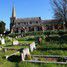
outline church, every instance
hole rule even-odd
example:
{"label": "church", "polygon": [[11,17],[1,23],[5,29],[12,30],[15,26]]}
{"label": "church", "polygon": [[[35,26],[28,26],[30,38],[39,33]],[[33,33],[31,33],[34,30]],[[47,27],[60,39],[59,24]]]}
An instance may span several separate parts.
{"label": "church", "polygon": [[11,33],[21,33],[25,32],[38,31],[52,30],[56,30],[60,29],[60,30],[64,29],[64,23],[60,20],[53,19],[49,20],[42,20],[41,17],[37,17],[25,18],[17,18],[16,15],[15,7],[13,5],[12,12],[12,16],[10,18],[10,29]]}

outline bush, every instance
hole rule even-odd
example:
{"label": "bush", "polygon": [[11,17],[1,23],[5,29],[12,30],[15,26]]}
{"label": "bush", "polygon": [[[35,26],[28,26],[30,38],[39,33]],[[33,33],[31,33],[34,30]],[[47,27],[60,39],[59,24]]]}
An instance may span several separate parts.
{"label": "bush", "polygon": [[50,31],[45,31],[44,34],[45,35],[49,36],[50,35]]}
{"label": "bush", "polygon": [[61,57],[56,60],[59,62],[66,62],[66,60],[62,57]]}
{"label": "bush", "polygon": [[64,32],[62,31],[58,31],[59,36],[63,36],[64,34]]}
{"label": "bush", "polygon": [[47,31],[46,32],[45,30],[44,35],[49,35],[47,36],[52,35],[54,34],[55,35],[62,35],[67,34],[67,31],[59,30],[60,31],[56,30],[57,31],[50,30],[52,31],[49,30]]}
{"label": "bush", "polygon": [[34,32],[36,31],[30,31],[32,32],[22,33],[26,36],[31,35],[42,35],[43,33],[43,31],[38,31]]}

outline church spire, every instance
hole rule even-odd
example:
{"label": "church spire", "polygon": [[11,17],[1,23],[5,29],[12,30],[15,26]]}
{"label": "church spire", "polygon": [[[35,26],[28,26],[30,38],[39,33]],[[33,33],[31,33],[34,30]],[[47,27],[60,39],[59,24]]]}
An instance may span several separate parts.
{"label": "church spire", "polygon": [[12,17],[16,17],[16,13],[15,8],[13,5],[12,12]]}

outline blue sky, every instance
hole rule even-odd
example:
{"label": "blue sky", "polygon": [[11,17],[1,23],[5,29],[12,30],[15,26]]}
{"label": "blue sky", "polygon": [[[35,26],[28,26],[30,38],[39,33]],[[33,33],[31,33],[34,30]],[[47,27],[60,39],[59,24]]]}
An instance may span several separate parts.
{"label": "blue sky", "polygon": [[33,17],[38,17],[38,16],[42,18],[43,19],[52,19],[53,15],[52,10],[50,4],[50,0],[0,0],[0,20],[1,20],[5,21],[6,25],[6,28],[10,29],[9,28],[10,22],[10,18],[12,14],[12,9],[13,3],[15,5],[16,13],[16,17],[22,18]]}

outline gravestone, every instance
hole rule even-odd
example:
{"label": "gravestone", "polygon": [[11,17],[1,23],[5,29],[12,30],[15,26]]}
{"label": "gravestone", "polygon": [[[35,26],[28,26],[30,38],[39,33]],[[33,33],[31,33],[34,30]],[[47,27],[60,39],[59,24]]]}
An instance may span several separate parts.
{"label": "gravestone", "polygon": [[26,55],[31,56],[29,50],[29,48],[25,48],[24,50],[23,48],[23,53],[21,55],[22,61],[24,61],[26,56]]}
{"label": "gravestone", "polygon": [[2,37],[2,33],[0,36]]}
{"label": "gravestone", "polygon": [[23,51],[24,57],[24,59],[26,55],[30,55],[29,48],[25,48]]}
{"label": "gravestone", "polygon": [[13,41],[13,45],[19,45],[19,41],[15,40]]}
{"label": "gravestone", "polygon": [[6,56],[6,58],[7,60],[9,56]]}
{"label": "gravestone", "polygon": [[32,53],[35,48],[36,50],[35,42],[34,42],[30,44],[30,49]]}
{"label": "gravestone", "polygon": [[18,38],[18,36],[14,37],[17,38]]}
{"label": "gravestone", "polygon": [[7,50],[7,48],[5,48],[4,51],[5,53]]}
{"label": "gravestone", "polygon": [[22,52],[21,57],[22,61],[24,61],[24,54]]}
{"label": "gravestone", "polygon": [[21,35],[18,35],[17,38],[21,38]]}
{"label": "gravestone", "polygon": [[5,44],[5,40],[2,36],[1,40],[1,44]]}

